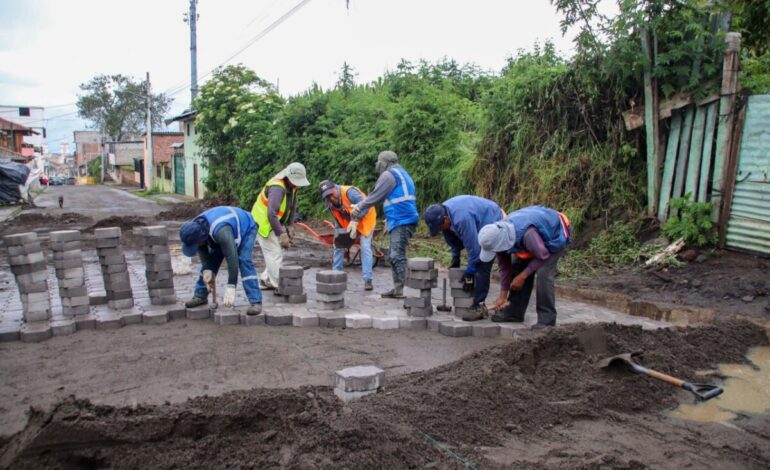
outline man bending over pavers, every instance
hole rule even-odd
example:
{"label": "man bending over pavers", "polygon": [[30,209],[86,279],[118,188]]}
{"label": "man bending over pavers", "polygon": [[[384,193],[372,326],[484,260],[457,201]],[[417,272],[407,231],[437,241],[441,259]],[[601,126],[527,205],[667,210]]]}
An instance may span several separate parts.
{"label": "man bending over pavers", "polygon": [[[327,179],[320,183],[319,190],[327,208],[333,216],[337,227],[346,229],[352,241],[359,237],[362,273],[365,291],[373,290],[373,263],[372,240],[376,223],[376,209],[372,207],[364,211],[357,217],[351,216],[351,208],[354,204],[358,204],[366,198],[366,194],[354,186],[344,185],[337,185]],[[332,269],[336,271],[343,271],[343,263],[345,250],[335,246],[333,250],[333,260]]]}
{"label": "man bending over pavers", "polygon": [[352,218],[358,218],[373,206],[382,202],[387,224],[387,229],[390,235],[389,257],[391,262],[394,287],[389,291],[382,294],[383,298],[404,299],[403,291],[405,282],[407,263],[406,252],[408,244],[414,233],[419,219],[416,202],[416,192],[414,183],[407,171],[398,164],[398,156],[393,151],[384,151],[379,154],[375,168],[379,175],[373,191],[361,202],[352,207],[351,214]]}
{"label": "man bending over pavers", "polygon": [[228,280],[222,304],[228,307],[235,306],[236,290],[239,269],[242,276],[242,283],[250,305],[246,314],[256,315],[262,312],[262,294],[259,286],[257,273],[251,258],[258,227],[251,215],[240,208],[224,206],[208,209],[193,219],[180,226],[180,238],[182,242],[182,250],[185,255],[191,257],[197,253],[201,260],[201,273],[195,286],[194,297],[184,305],[188,308],[192,308],[204,305],[208,302],[209,287],[213,282],[223,260],[227,259],[228,271]]}
{"label": "man bending over pavers", "polygon": [[487,316],[487,308],[484,303],[488,294],[492,267],[494,260],[484,262],[479,259],[480,248],[477,236],[483,227],[503,219],[505,212],[493,201],[473,195],[461,195],[449,199],[440,204],[431,205],[425,211],[423,217],[429,228],[430,236],[435,237],[441,231],[452,252],[452,262],[450,268],[459,268],[461,250],[466,249],[468,262],[463,279],[463,290],[474,293],[473,303],[468,313],[463,314],[463,320],[470,321],[479,320]]}
{"label": "man bending over pavers", "polygon": [[538,321],[531,329],[541,329],[546,327],[555,326],[557,313],[555,306],[555,292],[554,279],[558,260],[567,246],[571,242],[572,228],[568,218],[563,214],[553,209],[542,206],[530,206],[513,212],[502,220],[483,227],[478,235],[478,239],[481,249],[480,258],[481,262],[491,262],[496,256],[501,274],[501,294],[493,306],[497,311],[490,319],[495,322],[523,322],[526,309],[528,305],[535,278],[537,276],[536,308]]}

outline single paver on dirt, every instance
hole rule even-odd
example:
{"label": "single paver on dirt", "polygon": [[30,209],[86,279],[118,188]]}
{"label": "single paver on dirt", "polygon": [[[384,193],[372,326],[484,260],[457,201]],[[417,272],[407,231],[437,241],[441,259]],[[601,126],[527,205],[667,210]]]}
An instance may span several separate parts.
{"label": "single paver on dirt", "polygon": [[670,386],[626,372],[598,370],[594,365],[600,355],[639,350],[648,366],[686,378],[694,378],[695,371],[722,362],[742,362],[747,347],[769,343],[765,331],[748,323],[731,322],[699,328],[644,331],[640,328],[609,324],[596,326],[576,325],[489,349],[432,370],[388,379],[382,392],[345,405],[332,395],[331,387],[305,387],[287,390],[259,389],[198,398],[174,405],[113,408],[75,399],[66,400],[47,412],[33,411],[26,429],[4,443],[0,465],[22,468],[81,466],[137,469],[152,461],[154,466],[170,468],[254,467],[259,468],[670,468],[766,468],[770,458],[770,416],[744,417],[728,426],[690,423],[666,417],[664,411],[691,396]]}

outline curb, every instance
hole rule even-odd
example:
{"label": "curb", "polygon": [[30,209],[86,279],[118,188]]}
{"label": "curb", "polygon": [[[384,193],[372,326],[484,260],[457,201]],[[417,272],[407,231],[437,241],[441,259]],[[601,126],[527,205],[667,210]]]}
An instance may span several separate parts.
{"label": "curb", "polygon": [[635,299],[629,295],[615,292],[564,285],[556,285],[557,294],[572,300],[596,305],[618,311],[629,315],[643,317],[655,320],[669,322],[677,326],[687,326],[700,323],[712,323],[718,319],[734,319],[748,321],[766,329],[770,332],[770,318],[760,318],[753,316],[731,313],[721,313],[717,310],[699,307]]}

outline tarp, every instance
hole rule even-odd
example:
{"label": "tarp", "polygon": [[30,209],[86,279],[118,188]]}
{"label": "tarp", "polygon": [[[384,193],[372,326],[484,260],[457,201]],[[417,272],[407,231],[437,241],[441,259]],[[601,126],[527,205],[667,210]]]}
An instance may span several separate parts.
{"label": "tarp", "polygon": [[30,168],[23,164],[12,162],[0,162],[0,204],[17,204],[22,197],[21,191],[21,187],[26,184],[28,178],[30,173]]}

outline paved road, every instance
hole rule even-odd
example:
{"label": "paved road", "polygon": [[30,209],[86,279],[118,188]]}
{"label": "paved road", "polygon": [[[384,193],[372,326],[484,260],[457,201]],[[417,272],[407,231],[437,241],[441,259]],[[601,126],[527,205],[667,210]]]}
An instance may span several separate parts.
{"label": "paved road", "polygon": [[[25,210],[25,213],[48,213],[53,214],[69,212],[76,212],[96,219],[100,219],[115,215],[153,216],[165,209],[164,206],[149,199],[140,197],[123,190],[111,186],[95,185],[84,186],[65,185],[61,186],[51,186],[34,200],[38,208]],[[59,195],[64,197],[64,207],[60,209],[58,203]]]}

